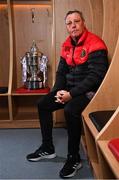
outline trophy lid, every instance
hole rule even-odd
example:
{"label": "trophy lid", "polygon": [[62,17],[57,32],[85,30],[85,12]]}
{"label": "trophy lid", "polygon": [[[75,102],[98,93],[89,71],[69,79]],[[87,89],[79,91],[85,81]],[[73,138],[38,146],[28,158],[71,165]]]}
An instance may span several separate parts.
{"label": "trophy lid", "polygon": [[34,39],[32,45],[30,49],[30,53],[33,53],[31,54],[36,55],[41,56],[42,54],[39,50],[36,44],[35,40]]}

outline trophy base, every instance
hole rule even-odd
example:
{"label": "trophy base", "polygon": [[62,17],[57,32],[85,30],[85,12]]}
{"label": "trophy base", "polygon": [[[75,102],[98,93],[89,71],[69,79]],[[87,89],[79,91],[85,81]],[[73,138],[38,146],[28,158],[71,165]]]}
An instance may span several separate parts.
{"label": "trophy base", "polygon": [[31,90],[45,88],[43,86],[43,82],[35,81],[27,81],[25,84],[25,86],[26,88]]}
{"label": "trophy base", "polygon": [[40,94],[38,93],[42,94],[46,94],[50,92],[50,88],[49,87],[38,89],[34,89],[30,90],[32,89],[27,89],[27,88],[23,86],[18,88],[17,88],[15,92],[18,93],[22,94],[26,93],[31,94],[35,93],[35,94],[37,93]]}

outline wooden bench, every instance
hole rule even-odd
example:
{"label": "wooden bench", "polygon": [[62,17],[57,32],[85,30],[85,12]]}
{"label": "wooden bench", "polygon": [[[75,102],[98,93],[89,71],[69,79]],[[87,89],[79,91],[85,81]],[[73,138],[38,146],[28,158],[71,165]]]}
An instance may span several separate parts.
{"label": "wooden bench", "polygon": [[119,179],[119,163],[112,152],[108,146],[108,145],[110,141],[111,140],[115,138],[119,138],[119,106],[117,109],[110,120],[104,128],[100,135],[97,139],[97,145],[98,157],[100,165],[100,178],[103,179]]}
{"label": "wooden bench", "polygon": [[[101,174],[102,174],[99,162],[99,159],[97,147],[97,142],[100,136],[104,130],[105,126],[109,123],[113,116],[113,114],[115,114],[119,104],[119,94],[118,96],[119,88],[119,77],[119,72],[117,67],[119,66],[119,59],[118,61],[119,53],[119,41],[118,39],[116,50],[115,48],[115,53],[111,64],[104,80],[93,99],[91,101],[85,109],[82,114],[84,130],[85,137],[86,141],[86,145],[88,157],[92,167],[94,174],[95,177],[97,178],[101,178]],[[111,112],[108,116],[106,125],[100,129],[98,130],[95,125],[94,118],[96,112],[98,112],[98,120],[102,121],[103,118],[99,117],[100,112],[108,112],[109,114],[109,110]],[[92,117],[93,114],[93,119]]]}
{"label": "wooden bench", "polygon": [[[113,161],[113,165],[110,165],[111,161],[108,161],[109,155],[111,154],[110,150],[105,146],[105,142],[103,149],[100,144],[102,135],[105,131],[105,139],[106,141],[106,136],[108,136],[108,126],[113,128],[109,130],[111,131],[116,133],[115,128],[115,126],[111,126],[112,121],[114,123],[113,119],[117,118],[117,111],[119,104],[119,69],[118,71],[119,63],[119,38],[118,40],[119,34],[119,18],[116,18],[119,10],[119,1],[113,1],[109,0],[109,1],[105,0],[107,1],[103,1],[103,8],[104,12],[103,16],[104,20],[103,27],[103,32],[102,37],[106,43],[108,47],[109,51],[109,56],[110,66],[108,71],[103,81],[95,95],[88,105],[84,110],[82,113],[83,124],[84,128],[84,134],[86,145],[86,149],[90,164],[91,164],[94,174],[95,178],[101,178],[105,177],[112,178],[117,178],[117,175],[113,169],[112,171],[112,166],[117,165],[115,160]],[[99,112],[102,111],[114,111],[109,116],[106,123],[101,128],[97,129],[95,125],[95,124],[91,118],[92,114],[91,113]],[[107,151],[110,152],[110,153],[105,159],[104,150],[105,148],[106,150],[105,155]],[[110,26],[112,20],[114,20],[113,22],[114,26]],[[102,117],[99,117],[100,121],[102,120]],[[112,5],[114,8],[114,10],[112,10]],[[109,175],[109,168],[111,173]],[[103,156],[103,162],[101,159]],[[107,171],[106,173],[106,169],[108,169]],[[111,160],[113,159],[112,157]]]}

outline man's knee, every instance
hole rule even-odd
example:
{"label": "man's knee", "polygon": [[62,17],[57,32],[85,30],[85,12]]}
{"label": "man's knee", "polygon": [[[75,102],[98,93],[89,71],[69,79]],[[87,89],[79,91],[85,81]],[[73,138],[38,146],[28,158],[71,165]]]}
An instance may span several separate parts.
{"label": "man's knee", "polygon": [[46,97],[45,96],[42,96],[42,98],[41,96],[39,100],[38,98],[37,104],[39,110],[40,108],[40,110],[45,108],[46,99],[45,101]]}
{"label": "man's knee", "polygon": [[72,106],[69,102],[69,104],[65,105],[64,110],[65,117],[69,117],[74,119],[75,118],[76,119],[80,119],[81,115],[81,113],[80,108],[75,107],[77,106]]}
{"label": "man's knee", "polygon": [[54,93],[52,92],[48,94],[43,96],[37,101],[38,108],[41,112],[43,110],[54,111],[56,109],[55,105],[56,107],[55,100]]}
{"label": "man's knee", "polygon": [[73,106],[72,108],[69,104],[66,104],[64,108],[64,113],[67,114],[72,114],[73,110]]}

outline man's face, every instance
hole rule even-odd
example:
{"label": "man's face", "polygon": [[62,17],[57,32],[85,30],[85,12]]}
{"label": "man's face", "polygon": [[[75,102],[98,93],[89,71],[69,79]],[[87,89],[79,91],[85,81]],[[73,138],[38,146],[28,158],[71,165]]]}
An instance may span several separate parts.
{"label": "man's face", "polygon": [[84,32],[85,27],[84,20],[82,20],[82,19],[78,13],[71,13],[73,14],[69,14],[66,19],[66,22],[65,20],[67,30],[71,37],[74,39],[79,36]]}

